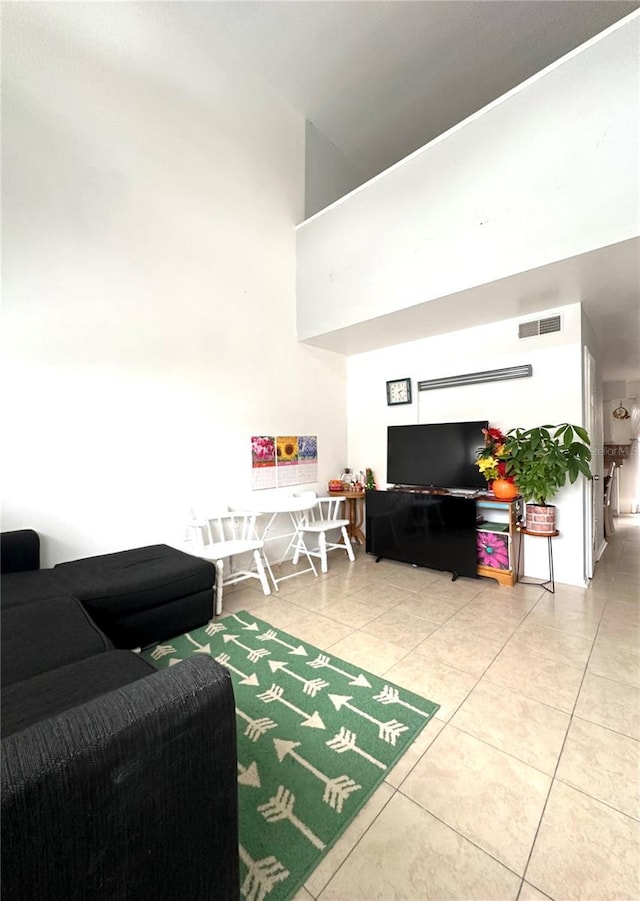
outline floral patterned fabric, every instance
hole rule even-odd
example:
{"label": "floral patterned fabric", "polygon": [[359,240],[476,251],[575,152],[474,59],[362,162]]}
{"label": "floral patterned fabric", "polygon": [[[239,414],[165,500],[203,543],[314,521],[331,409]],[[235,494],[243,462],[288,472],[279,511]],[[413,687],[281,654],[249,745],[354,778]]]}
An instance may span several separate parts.
{"label": "floral patterned fabric", "polygon": [[477,556],[478,564],[498,569],[509,570],[508,536],[487,532],[477,532]]}

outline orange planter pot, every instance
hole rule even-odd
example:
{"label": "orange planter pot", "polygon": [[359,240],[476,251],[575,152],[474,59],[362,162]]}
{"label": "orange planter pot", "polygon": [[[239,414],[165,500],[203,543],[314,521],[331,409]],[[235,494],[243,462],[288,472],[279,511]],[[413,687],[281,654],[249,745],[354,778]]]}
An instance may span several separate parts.
{"label": "orange planter pot", "polygon": [[515,498],[518,494],[518,490],[515,484],[505,479],[495,479],[492,483],[492,489],[495,497],[506,500]]}

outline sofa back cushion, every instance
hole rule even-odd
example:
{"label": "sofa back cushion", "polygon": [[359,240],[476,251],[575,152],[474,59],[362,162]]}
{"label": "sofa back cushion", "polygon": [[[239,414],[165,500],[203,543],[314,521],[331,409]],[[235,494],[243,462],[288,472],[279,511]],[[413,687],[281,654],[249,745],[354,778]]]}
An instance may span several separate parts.
{"label": "sofa back cushion", "polygon": [[7,608],[2,607],[0,614],[1,671],[2,685],[6,686],[32,677],[72,662],[101,653],[114,647],[108,639],[95,625],[77,599],[70,597],[58,597]]}
{"label": "sofa back cushion", "polygon": [[1,588],[1,604],[3,608],[11,607],[51,598],[72,595],[64,583],[53,569],[45,569],[41,570],[2,573],[0,582]]}
{"label": "sofa back cushion", "polygon": [[0,533],[0,568],[3,573],[15,572],[40,569],[40,542],[38,534],[34,530],[28,529],[9,531]]}

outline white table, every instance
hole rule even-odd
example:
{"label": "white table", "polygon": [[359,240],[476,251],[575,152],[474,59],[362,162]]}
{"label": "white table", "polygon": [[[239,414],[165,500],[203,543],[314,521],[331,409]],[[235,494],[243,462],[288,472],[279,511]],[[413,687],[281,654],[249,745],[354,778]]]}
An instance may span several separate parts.
{"label": "white table", "polygon": [[[263,517],[268,517],[264,526],[257,525],[258,537],[264,542],[263,555],[266,568],[277,592],[279,583],[311,571],[317,578],[317,571],[313,561],[307,549],[301,527],[304,520],[304,514],[314,507],[317,502],[315,497],[282,496],[278,497],[266,498],[262,501],[254,497],[249,504],[243,504],[242,509],[249,509],[257,515]],[[294,546],[298,546],[307,559],[309,566],[279,578],[275,577],[272,570],[272,562],[274,566],[281,564]],[[270,561],[267,551],[267,542],[285,539],[289,537],[289,542],[282,556],[277,561]],[[272,534],[273,525],[279,515],[289,516],[292,530],[276,535]]]}

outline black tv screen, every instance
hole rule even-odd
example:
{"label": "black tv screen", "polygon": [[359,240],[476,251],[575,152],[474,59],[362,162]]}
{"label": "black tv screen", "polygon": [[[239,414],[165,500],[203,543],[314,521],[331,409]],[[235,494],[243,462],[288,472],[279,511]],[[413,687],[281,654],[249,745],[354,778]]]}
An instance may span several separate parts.
{"label": "black tv screen", "polygon": [[480,450],[484,447],[483,428],[488,428],[488,421],[446,423],[393,426],[388,426],[387,469],[387,482],[396,485],[467,489],[484,488],[487,483],[475,464]]}

